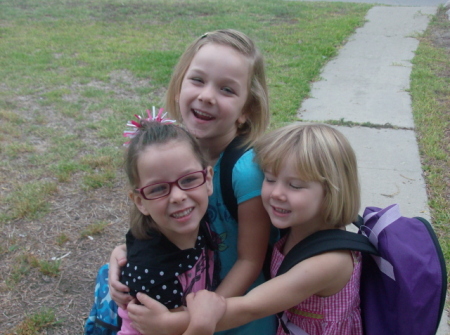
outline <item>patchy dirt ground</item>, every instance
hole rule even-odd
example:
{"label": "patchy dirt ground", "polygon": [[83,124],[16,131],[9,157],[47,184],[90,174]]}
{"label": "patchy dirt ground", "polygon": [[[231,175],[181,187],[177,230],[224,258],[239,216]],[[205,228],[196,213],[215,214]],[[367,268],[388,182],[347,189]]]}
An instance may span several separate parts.
{"label": "patchy dirt ground", "polygon": [[[83,326],[92,304],[94,283],[97,270],[101,265],[108,261],[109,255],[113,248],[124,241],[124,235],[127,229],[128,202],[124,178],[118,178],[112,187],[86,191],[80,186],[79,178],[74,177],[71,182],[59,184],[58,191],[49,203],[51,210],[43,218],[36,220],[18,220],[8,224],[3,224],[0,233],[0,243],[2,247],[0,255],[0,305],[2,309],[0,316],[0,334],[8,334],[29,315],[38,311],[45,307],[52,308],[61,324],[44,329],[43,334],[77,335],[83,333]],[[45,276],[35,268],[24,271],[21,279],[12,286],[8,286],[7,279],[19,272],[17,257],[24,253],[30,253],[44,259],[61,258],[61,272],[57,277]],[[132,99],[132,91],[119,88],[124,82],[131,86],[147,85],[137,81],[127,72],[115,74],[118,80],[112,80],[109,86],[103,89],[114,90],[120,97]],[[446,49],[450,56],[450,32],[437,25],[430,36],[436,46]],[[10,180],[21,181],[24,176],[13,170],[2,170],[0,193],[6,193],[13,184]],[[108,222],[107,228],[99,235],[95,235],[92,239],[80,237],[80,233],[86,226],[98,221]],[[12,104],[17,106],[17,113],[25,107],[30,111],[42,109],[35,96],[18,97]],[[71,127],[66,124],[67,120],[55,118],[47,127]],[[57,242],[57,238],[62,233],[68,236],[68,241],[60,246]],[[95,137],[86,132],[86,140],[95,142]],[[450,77],[450,68],[442,74],[442,76]],[[44,151],[46,146],[45,142],[39,144]],[[446,16],[440,15],[439,20],[445,20]],[[154,96],[161,96],[162,92],[156,92]],[[446,136],[450,138],[450,128]],[[450,186],[446,193],[450,194]],[[450,174],[447,167],[446,175]]]}
{"label": "patchy dirt ground", "polygon": [[[0,334],[16,334],[17,326],[28,316],[48,308],[54,311],[60,324],[45,328],[42,334],[82,334],[84,323],[92,305],[95,280],[97,269],[109,260],[109,256],[114,247],[124,242],[124,237],[128,227],[128,211],[130,204],[127,195],[128,190],[124,174],[119,168],[112,186],[86,190],[82,184],[83,172],[77,172],[68,182],[58,183],[57,190],[47,204],[51,208],[44,217],[35,220],[21,219],[5,224],[1,222],[0,241],[0,305],[2,309],[0,316]],[[52,129],[65,129],[66,134],[75,134],[82,139],[86,149],[79,152],[80,158],[93,148],[105,146],[107,143],[86,126],[100,117],[99,113],[113,113],[109,109],[93,113],[81,121],[68,117],[63,117],[49,107],[42,107],[38,100],[39,94],[27,96],[19,96],[10,101],[11,106],[16,106],[11,111],[23,116],[22,110],[28,110],[29,122],[33,122],[32,117],[34,112],[38,111],[45,115],[45,124],[40,126]],[[5,196],[19,183],[29,180],[33,169],[39,169],[43,166],[30,166],[30,162],[24,157],[19,156],[0,168],[0,199]],[[94,82],[86,85],[114,93],[116,99],[135,99],[135,88],[141,88],[150,85],[148,81],[137,80],[127,70],[110,74],[111,81],[108,85]],[[22,260],[24,256],[34,255],[39,260],[61,259],[60,271],[57,276],[45,275]],[[88,237],[82,237],[82,232],[90,225],[97,222],[105,222],[108,226],[99,234]],[[45,152],[52,149],[50,141],[44,137],[28,138],[38,151]],[[65,99],[79,99],[75,96],[83,87],[70,87],[71,94],[65,96]],[[39,172],[44,180],[55,181],[53,174]],[[160,101],[163,92],[153,92],[152,101]],[[58,243],[58,238],[64,234],[68,238],[65,243]],[[121,149],[117,147],[117,154],[121,157],[122,153]],[[0,202],[0,210],[7,210]],[[24,170],[25,163],[30,168]],[[13,139],[20,142],[21,137]]]}

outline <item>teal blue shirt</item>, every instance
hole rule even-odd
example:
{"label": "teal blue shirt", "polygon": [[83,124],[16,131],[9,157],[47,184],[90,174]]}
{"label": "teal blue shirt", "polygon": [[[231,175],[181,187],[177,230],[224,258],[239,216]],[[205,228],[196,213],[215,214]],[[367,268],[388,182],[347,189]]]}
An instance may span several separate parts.
{"label": "teal blue shirt", "polygon": [[[223,279],[234,265],[237,260],[238,223],[233,218],[223,202],[220,181],[220,167],[221,155],[214,168],[214,174],[213,178],[214,192],[209,198],[209,203],[208,212],[212,229],[220,236],[219,252],[219,256],[221,264],[221,269],[220,278]],[[253,198],[261,195],[261,188],[264,176],[260,168],[253,160],[254,154],[253,150],[249,150],[241,156],[234,166],[232,173],[232,181],[234,193],[238,204],[242,203]],[[225,334],[242,335],[274,335],[276,332],[276,318],[273,316],[254,321],[246,325],[231,330],[215,333],[223,335]],[[264,282],[264,275],[261,273],[250,289]],[[276,231],[274,230],[271,237],[272,244],[278,237]]]}

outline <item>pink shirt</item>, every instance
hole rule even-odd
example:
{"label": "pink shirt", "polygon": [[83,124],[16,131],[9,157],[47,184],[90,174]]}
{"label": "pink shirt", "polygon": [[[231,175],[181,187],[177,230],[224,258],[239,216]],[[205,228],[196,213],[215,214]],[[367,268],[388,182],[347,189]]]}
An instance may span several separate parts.
{"label": "pink shirt", "polygon": [[[302,329],[309,335],[363,335],[359,294],[361,270],[361,263],[362,257],[360,252],[352,252],[354,263],[354,269],[351,278],[344,288],[340,292],[328,297],[322,297],[314,295],[297,305],[284,312],[287,317],[289,321]],[[284,258],[282,251],[287,237],[283,237],[274,247],[271,263],[271,277],[275,276]],[[277,335],[286,335],[282,327],[278,326]]]}

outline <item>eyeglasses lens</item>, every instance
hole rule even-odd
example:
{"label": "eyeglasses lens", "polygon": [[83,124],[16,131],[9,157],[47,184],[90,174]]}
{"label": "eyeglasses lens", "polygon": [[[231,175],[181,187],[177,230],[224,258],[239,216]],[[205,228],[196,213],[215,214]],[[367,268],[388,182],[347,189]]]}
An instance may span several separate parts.
{"label": "eyeglasses lens", "polygon": [[195,188],[200,186],[205,183],[205,175],[203,171],[198,171],[184,176],[175,181],[171,183],[160,183],[148,186],[142,189],[142,193],[143,192],[146,199],[151,200],[163,197],[169,194],[171,190],[171,184],[177,184],[179,188],[183,190],[187,190]]}

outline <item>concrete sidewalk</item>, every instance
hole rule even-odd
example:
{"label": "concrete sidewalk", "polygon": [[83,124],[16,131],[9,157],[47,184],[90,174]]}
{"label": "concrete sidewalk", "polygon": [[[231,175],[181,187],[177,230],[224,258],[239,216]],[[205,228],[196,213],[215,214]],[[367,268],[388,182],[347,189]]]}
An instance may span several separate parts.
{"label": "concrete sidewalk", "polygon": [[[411,62],[419,42],[415,37],[426,29],[431,16],[436,13],[437,7],[373,7],[367,14],[367,23],[354,34],[340,51],[338,56],[325,66],[321,75],[321,80],[312,85],[311,98],[305,99],[298,113],[300,120],[325,122],[329,120],[339,120],[376,125],[382,127],[337,127],[349,139],[357,154],[362,190],[362,210],[367,206],[385,207],[396,202],[404,216],[420,216],[430,219],[426,190],[414,128],[410,96],[408,92],[410,80]],[[437,335],[450,335],[447,314],[445,310]]]}

